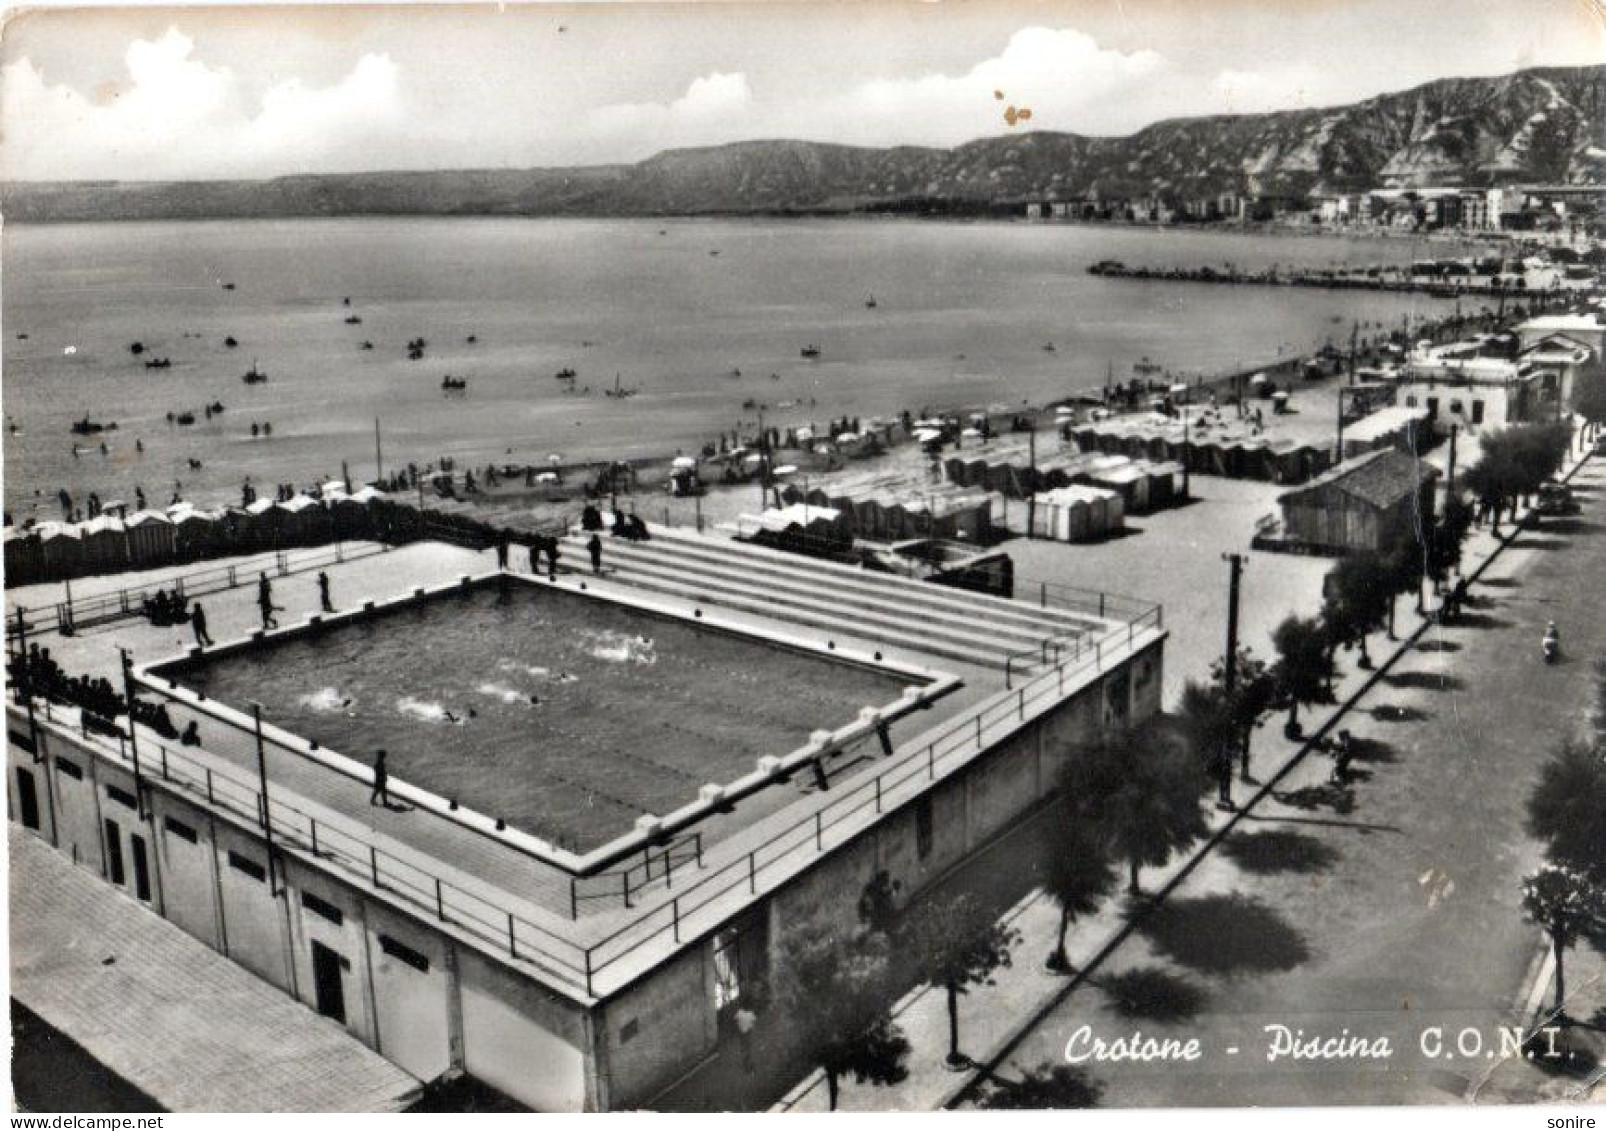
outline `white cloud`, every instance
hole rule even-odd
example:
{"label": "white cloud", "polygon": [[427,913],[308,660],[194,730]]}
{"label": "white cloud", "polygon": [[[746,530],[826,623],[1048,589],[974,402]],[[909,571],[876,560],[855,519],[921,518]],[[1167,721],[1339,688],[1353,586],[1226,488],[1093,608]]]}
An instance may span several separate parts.
{"label": "white cloud", "polygon": [[1216,75],[1210,86],[1211,97],[1215,104],[1207,109],[1209,113],[1240,114],[1305,108],[1322,104],[1315,92],[1319,89],[1320,77],[1303,65],[1267,71],[1223,70]]}
{"label": "white cloud", "polygon": [[246,106],[236,77],[228,68],[214,68],[193,56],[194,42],[174,27],[155,41],[135,40],[125,53],[126,80],[101,87],[89,98],[67,85],[53,85],[27,57],[0,72],[0,167],[7,178],[136,179],[262,175],[306,168],[358,167],[369,152],[352,152],[351,142],[401,137],[403,125],[397,68],[387,55],[364,55],[345,78],[326,88],[309,88],[292,77],[265,91],[256,107]]}
{"label": "white cloud", "polygon": [[1077,30],[1034,27],[1015,32],[1001,52],[956,75],[936,73],[910,78],[870,80],[831,96],[803,103],[764,99],[742,74],[712,74],[695,79],[682,96],[670,102],[619,104],[602,108],[589,116],[593,141],[637,158],[670,146],[710,144],[751,137],[793,137],[873,145],[906,144],[950,145],[1009,130],[1003,114],[1008,106],[1031,109],[1030,120],[1021,120],[1015,129],[1122,131],[1142,125],[1156,100],[1157,83],[1171,67],[1166,59],[1153,51],[1124,52],[1103,48],[1091,37]]}

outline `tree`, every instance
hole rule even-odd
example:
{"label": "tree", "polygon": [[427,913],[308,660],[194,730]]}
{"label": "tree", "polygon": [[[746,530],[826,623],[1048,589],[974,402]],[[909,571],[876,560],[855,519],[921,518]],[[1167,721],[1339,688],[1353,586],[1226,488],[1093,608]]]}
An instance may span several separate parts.
{"label": "tree", "polygon": [[1237,747],[1237,729],[1226,693],[1220,683],[1189,680],[1185,682],[1176,724],[1190,755],[1207,779],[1216,783],[1218,807],[1231,808],[1231,785],[1234,754]]}
{"label": "tree", "polygon": [[1241,778],[1250,781],[1250,749],[1253,730],[1262,715],[1271,708],[1276,692],[1275,680],[1267,664],[1254,656],[1251,649],[1242,646],[1236,655],[1233,679],[1229,689],[1225,661],[1220,659],[1211,666],[1211,680],[1220,690],[1221,699],[1231,731],[1231,744],[1239,754]]}
{"label": "tree", "polygon": [[1362,552],[1340,559],[1327,576],[1322,616],[1331,644],[1345,643],[1358,645],[1360,652],[1359,667],[1368,671],[1372,664],[1366,648],[1367,635],[1383,626],[1393,591],[1390,573],[1380,558],[1372,552]]}
{"label": "tree", "polygon": [[1527,826],[1529,833],[1546,844],[1549,860],[1581,872],[1598,884],[1606,885],[1606,748],[1568,741],[1541,767],[1540,776],[1527,802]]}
{"label": "tree", "polygon": [[944,989],[947,999],[950,1046],[946,1059],[949,1067],[967,1067],[971,1062],[959,1051],[958,998],[973,985],[993,985],[995,970],[1012,966],[1011,948],[1020,941],[1020,932],[1015,927],[998,922],[994,914],[973,895],[962,892],[950,896],[929,898],[918,910],[909,926],[910,942],[927,982]]}
{"label": "tree", "polygon": [[1334,665],[1325,630],[1319,619],[1290,616],[1281,623],[1273,634],[1273,642],[1279,657],[1274,669],[1278,695],[1290,705],[1285,734],[1291,739],[1298,739],[1302,733],[1297,714],[1300,705],[1312,706],[1336,701],[1331,689]]}
{"label": "tree", "polygon": [[1428,574],[1437,586],[1441,585],[1452,570],[1459,570],[1463,544],[1472,524],[1472,507],[1457,493],[1451,493],[1429,536],[1427,550],[1426,566]]}
{"label": "tree", "polygon": [[1111,852],[1129,865],[1128,893],[1139,894],[1139,871],[1142,866],[1159,866],[1209,832],[1200,803],[1207,779],[1176,724],[1158,716],[1105,738],[1070,762],[1065,788],[1079,814],[1096,822],[1106,835]]}
{"label": "tree", "polygon": [[1544,930],[1552,945],[1556,967],[1555,1011],[1560,1014],[1565,1000],[1563,961],[1565,950],[1573,946],[1581,936],[1598,928],[1602,916],[1606,914],[1606,902],[1599,887],[1577,871],[1548,862],[1523,880],[1523,909],[1526,916]]}
{"label": "tree", "polygon": [[780,949],[774,982],[778,1006],[802,1044],[819,1063],[826,1077],[830,1110],[836,1110],[841,1076],[851,1073],[857,1081],[880,1085],[897,1083],[907,1077],[908,1040],[890,1018],[885,1004],[891,995],[888,977],[889,944],[885,934],[859,929],[841,934],[815,923],[788,935]]}
{"label": "tree", "polygon": [[1072,968],[1064,949],[1068,927],[1079,917],[1097,912],[1100,900],[1118,883],[1118,875],[1110,860],[1108,835],[1091,821],[1069,814],[1052,828],[1045,848],[1043,889],[1061,910],[1056,945],[1047,958],[1047,969],[1057,972],[1068,972]]}
{"label": "tree", "polygon": [[1024,1073],[1020,1081],[1014,1082],[994,1077],[996,1086],[983,1095],[979,1106],[986,1109],[1025,1110],[1088,1108],[1096,1106],[1103,1088],[1088,1077],[1084,1071],[1070,1065],[1045,1063]]}

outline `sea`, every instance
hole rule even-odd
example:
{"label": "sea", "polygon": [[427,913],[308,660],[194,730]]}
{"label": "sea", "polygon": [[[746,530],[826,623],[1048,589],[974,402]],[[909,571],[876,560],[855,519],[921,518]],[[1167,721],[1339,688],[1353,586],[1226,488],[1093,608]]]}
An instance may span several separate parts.
{"label": "sea", "polygon": [[[1093,262],[1257,268],[1401,262],[1464,250],[1403,239],[1312,237],[1020,222],[938,222],[907,219],[735,219],[334,218],[7,226],[0,237],[3,278],[4,501],[12,519],[61,517],[56,493],[165,504],[176,492],[201,503],[236,501],[247,477],[261,490],[349,471],[354,479],[448,456],[463,464],[566,462],[693,453],[723,432],[754,429],[762,405],[766,424],[783,427],[938,408],[1033,406],[1130,377],[1145,360],[1182,374],[1211,373],[1259,365],[1362,333],[1451,312],[1447,300],[1361,292],[1143,282],[1089,276]],[[70,430],[83,417],[117,428],[86,438]],[[463,391],[442,391],[445,376],[465,378]],[[241,381],[253,366],[269,378],[258,385]],[[410,358],[409,342],[423,338],[422,358]]]}

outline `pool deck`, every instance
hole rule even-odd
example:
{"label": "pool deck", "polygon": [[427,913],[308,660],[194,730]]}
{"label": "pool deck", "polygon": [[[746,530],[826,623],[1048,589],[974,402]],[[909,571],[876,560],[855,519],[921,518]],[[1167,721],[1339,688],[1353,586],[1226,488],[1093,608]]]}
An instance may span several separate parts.
{"label": "pool deck", "polygon": [[[112,1071],[170,1111],[381,1112],[402,1110],[419,1095],[420,1082],[332,1023],[75,865],[36,837],[9,823],[11,992],[18,1001],[77,1043]],[[197,1024],[196,1001],[205,1002],[204,1024]]]}
{"label": "pool deck", "polygon": [[[478,832],[417,810],[399,811],[369,805],[369,785],[301,758],[282,756],[269,762],[275,805],[289,803],[318,821],[514,915],[569,956],[591,947],[608,968],[595,979],[580,976],[566,958],[562,990],[581,1002],[605,995],[676,952],[680,941],[713,924],[752,893],[779,883],[829,843],[855,834],[875,818],[853,816],[828,837],[807,836],[793,848],[783,845],[756,874],[713,890],[683,925],[677,894],[658,885],[640,893],[630,909],[613,900],[583,909],[579,920],[571,919],[569,875]],[[422,542],[329,568],[335,604],[343,608],[494,569],[494,554]],[[139,618],[41,640],[67,672],[104,676],[120,686],[119,648],[127,648],[139,664],[185,652],[193,643],[188,627],[156,627]],[[893,761],[877,760],[853,768],[825,794],[815,790],[806,773],[771,791],[766,812],[743,814],[739,827],[709,828],[718,845],[701,874],[721,871],[827,807],[869,766]],[[933,735],[1007,695],[1002,672],[912,653],[888,657],[944,671],[963,679],[963,687],[894,729],[895,758],[926,746]],[[220,641],[244,636],[259,626],[254,590],[247,586],[204,599],[213,636]],[[236,750],[185,750],[184,755],[255,791],[255,754],[243,743]],[[318,597],[313,576],[299,575],[275,582],[275,600],[286,607],[280,622],[289,626],[316,612]],[[535,972],[555,973],[537,942],[520,930],[517,949]],[[557,587],[586,586],[597,596],[610,596],[616,583],[588,575],[560,574]],[[789,631],[751,614],[722,610],[722,619],[759,631]],[[1153,628],[1124,638],[1127,655],[1151,643],[1164,633]],[[1013,723],[1004,719],[976,729],[977,743],[1002,736]],[[8,604],[37,605],[39,596],[21,588],[8,593]],[[149,755],[161,740],[141,729],[140,741]],[[870,651],[874,643],[842,639],[842,648]],[[53,717],[70,725],[75,712],[55,707]],[[484,947],[484,935],[463,931],[465,940]],[[1105,650],[1107,662],[1120,662],[1121,647]],[[618,585],[619,594],[639,600],[640,593]],[[1034,713],[1022,699],[1021,719]]]}

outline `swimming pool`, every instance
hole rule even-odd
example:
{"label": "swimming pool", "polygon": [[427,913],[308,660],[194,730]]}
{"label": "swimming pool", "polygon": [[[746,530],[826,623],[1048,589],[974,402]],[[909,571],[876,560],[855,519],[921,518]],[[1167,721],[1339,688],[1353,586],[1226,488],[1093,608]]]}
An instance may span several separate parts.
{"label": "swimming pool", "polygon": [[386,748],[392,779],[412,784],[575,852],[586,853],[628,832],[643,814],[663,815],[697,798],[700,787],[750,774],[761,756],[782,756],[807,743],[812,732],[845,726],[866,706],[884,707],[916,680],[553,587],[517,582],[446,593],[327,627],[169,666],[171,678],[226,705],[262,704],[265,721],[364,764]]}

